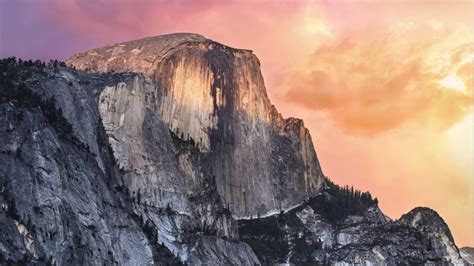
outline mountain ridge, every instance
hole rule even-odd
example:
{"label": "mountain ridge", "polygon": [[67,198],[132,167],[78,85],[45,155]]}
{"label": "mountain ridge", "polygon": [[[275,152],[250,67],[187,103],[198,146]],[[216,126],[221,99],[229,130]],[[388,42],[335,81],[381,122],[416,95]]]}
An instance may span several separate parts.
{"label": "mountain ridge", "polygon": [[[268,99],[256,56],[247,51],[242,53],[213,42],[172,46],[187,38],[203,39],[200,35],[177,35],[149,38],[144,41],[161,42],[158,48],[136,42],[130,47],[125,43],[103,47],[71,57],[68,63],[81,70],[64,67],[61,63],[21,62],[9,59],[2,60],[0,102],[0,166],[1,202],[0,261],[62,264],[78,262],[129,264],[221,264],[320,263],[389,263],[463,263],[448,227],[436,212],[421,208],[415,209],[397,221],[388,221],[370,196],[348,187],[342,188],[331,182],[322,173],[309,133],[302,120],[282,117]],[[44,101],[53,100],[54,111],[41,107],[19,104],[24,98],[20,86]],[[63,138],[55,123],[61,116],[69,123],[71,138]],[[149,61],[148,54],[156,52],[161,61]],[[274,249],[263,248],[271,243]],[[56,114],[49,118],[45,116],[51,112]]]}

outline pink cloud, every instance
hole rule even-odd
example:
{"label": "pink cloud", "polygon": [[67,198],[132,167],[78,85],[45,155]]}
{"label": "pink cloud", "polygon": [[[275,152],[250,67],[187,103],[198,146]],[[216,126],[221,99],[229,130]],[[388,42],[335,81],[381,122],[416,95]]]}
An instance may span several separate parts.
{"label": "pink cloud", "polygon": [[[364,134],[371,135],[397,127],[406,122],[413,122],[429,127],[444,129],[456,123],[472,110],[472,90],[467,82],[471,74],[466,72],[466,66],[457,66],[472,57],[471,45],[451,43],[450,29],[438,30],[422,26],[407,30],[404,25],[391,31],[380,31],[375,34],[360,34],[328,44],[316,50],[303,66],[298,69],[288,81],[286,99],[305,106],[313,110],[327,112],[337,124],[351,134]],[[454,90],[440,81],[449,74],[463,81],[462,88]],[[441,65],[436,58],[444,54],[452,61]],[[448,42],[453,48],[447,49],[443,42]]]}

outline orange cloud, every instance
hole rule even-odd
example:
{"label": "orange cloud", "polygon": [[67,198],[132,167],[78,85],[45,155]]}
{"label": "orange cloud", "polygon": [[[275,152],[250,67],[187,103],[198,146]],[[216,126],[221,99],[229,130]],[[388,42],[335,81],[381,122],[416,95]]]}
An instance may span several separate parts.
{"label": "orange cloud", "polygon": [[[380,31],[370,34],[359,34],[333,42],[316,50],[303,65],[299,67],[289,79],[286,85],[287,92],[285,98],[311,109],[328,112],[334,121],[351,134],[371,135],[397,127],[406,122],[413,122],[439,129],[448,128],[468,114],[472,107],[472,46],[465,37],[465,43],[456,44],[450,30],[441,25],[417,27],[410,24],[398,24],[388,31]],[[447,42],[453,42],[455,46],[446,49]]]}

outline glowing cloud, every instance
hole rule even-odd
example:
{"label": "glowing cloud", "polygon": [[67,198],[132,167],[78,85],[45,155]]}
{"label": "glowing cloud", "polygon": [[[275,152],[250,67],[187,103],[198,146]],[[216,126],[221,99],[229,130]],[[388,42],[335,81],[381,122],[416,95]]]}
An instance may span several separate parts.
{"label": "glowing cloud", "polygon": [[[449,127],[469,113],[472,107],[472,88],[468,82],[472,75],[465,70],[472,61],[472,53],[470,45],[459,43],[458,36],[438,22],[435,26],[415,26],[411,24],[397,24],[388,31],[381,31],[344,38],[318,48],[293,74],[287,82],[286,99],[302,104],[310,109],[326,111],[342,127],[351,134],[373,134],[396,127],[406,122],[414,122],[442,129]],[[455,47],[447,47],[448,43]],[[470,41],[464,37],[465,42]]]}

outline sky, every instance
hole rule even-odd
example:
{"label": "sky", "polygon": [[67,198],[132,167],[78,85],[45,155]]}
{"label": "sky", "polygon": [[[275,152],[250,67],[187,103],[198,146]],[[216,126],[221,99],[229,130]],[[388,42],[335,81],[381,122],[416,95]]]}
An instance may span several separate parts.
{"label": "sky", "polygon": [[395,219],[419,205],[435,209],[449,225],[458,246],[474,246],[473,93],[473,41],[474,6],[472,1],[370,1],[289,1],[233,1],[69,0],[0,0],[0,57],[14,56],[26,59],[66,59],[74,53],[110,44],[144,37],[176,32],[195,32],[232,47],[251,49],[260,59],[269,97],[284,116],[303,118],[311,133],[324,173],[338,184],[349,185],[368,191],[379,200],[379,204],[384,213]]}

